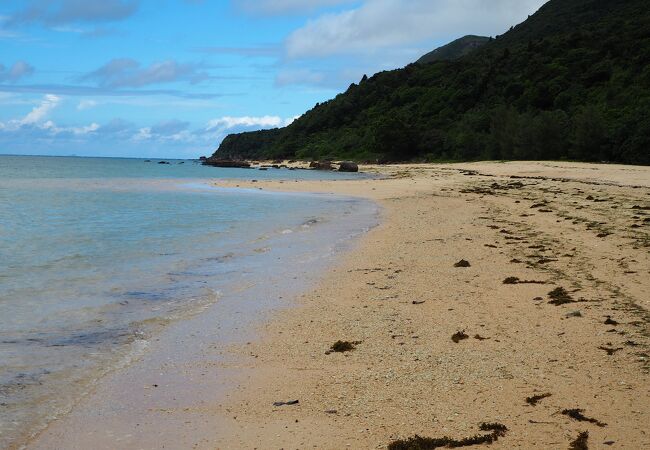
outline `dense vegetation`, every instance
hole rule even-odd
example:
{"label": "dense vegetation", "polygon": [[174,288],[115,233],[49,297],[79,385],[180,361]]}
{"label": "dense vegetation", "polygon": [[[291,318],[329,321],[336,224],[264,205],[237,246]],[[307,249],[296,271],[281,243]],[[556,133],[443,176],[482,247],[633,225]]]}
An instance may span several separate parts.
{"label": "dense vegetation", "polygon": [[350,86],[346,92],[323,104],[319,104],[286,128],[233,135],[225,139],[217,153],[219,157],[328,159],[350,159],[366,161],[510,159],[563,159],[650,164],[650,8],[647,0],[551,0],[526,21],[460,59],[410,65],[402,69],[379,73]]}

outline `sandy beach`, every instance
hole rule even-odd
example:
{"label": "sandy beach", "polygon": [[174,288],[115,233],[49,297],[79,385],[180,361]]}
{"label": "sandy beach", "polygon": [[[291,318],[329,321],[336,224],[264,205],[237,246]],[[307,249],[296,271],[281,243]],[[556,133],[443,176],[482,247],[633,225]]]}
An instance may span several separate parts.
{"label": "sandy beach", "polygon": [[[183,373],[230,373],[228,394],[217,398],[203,381],[182,408],[173,408],[151,417],[136,448],[273,448],[296,449],[387,448],[391,442],[415,436],[459,439],[488,433],[479,429],[481,423],[499,423],[508,428],[490,448],[568,448],[581,432],[588,432],[589,448],[641,449],[650,447],[648,428],[650,421],[650,167],[528,162],[363,167],[364,171],[381,174],[377,180],[218,182],[217,186],[341,194],[372,199],[382,207],[381,224],[364,235],[317,283],[314,289],[294,299],[292,308],[280,310],[260,326],[257,338],[218,349],[222,359],[172,372],[179,383],[194,383],[192,376],[183,381]],[[98,448],[107,448],[116,434],[88,435],[86,441],[70,439],[84,422],[80,417],[56,421],[33,443],[32,448],[80,448],[91,441]],[[337,340],[352,342],[354,350],[342,353],[328,351]],[[108,422],[104,425],[138,434],[135,424]],[[288,402],[297,404],[274,406],[274,402]]]}

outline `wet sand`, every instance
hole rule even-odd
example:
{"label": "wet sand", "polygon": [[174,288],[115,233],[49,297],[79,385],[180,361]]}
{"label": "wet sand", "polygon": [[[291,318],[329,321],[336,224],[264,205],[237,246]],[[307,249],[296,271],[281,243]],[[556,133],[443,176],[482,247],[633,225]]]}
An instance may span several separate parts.
{"label": "wet sand", "polygon": [[[260,326],[256,339],[216,349],[210,359],[195,358],[182,368],[160,364],[160,373],[144,375],[148,385],[169,376],[195,396],[180,407],[161,409],[147,416],[146,430],[131,448],[328,448],[386,448],[391,441],[417,435],[458,439],[478,434],[481,422],[499,422],[509,429],[491,448],[567,448],[580,432],[588,431],[590,448],[645,448],[650,446],[650,320],[650,168],[566,163],[478,163],[472,164],[365,167],[384,176],[380,179],[306,182],[220,182],[219,186],[345,194],[372,199],[382,206],[382,224],[368,233],[308,293],[296,297],[293,308],[280,310]],[[37,441],[33,448],[53,448],[80,433],[63,420]],[[225,396],[206,390],[215,384],[196,385],[203,378],[216,376],[229,375]],[[339,339],[356,343],[353,352],[329,353],[329,347]],[[577,421],[562,412],[577,408],[600,423]],[[565,304],[553,305],[548,293],[559,287],[566,289]],[[82,442],[109,444],[113,438],[98,434]],[[550,393],[533,407],[526,398]],[[273,406],[273,402],[299,400],[296,405]],[[184,389],[176,389],[174,404],[183,399]],[[470,262],[470,267],[454,267],[462,259]],[[110,412],[119,417],[118,401]],[[451,340],[460,331],[467,339]],[[148,397],[163,392],[148,388]]]}

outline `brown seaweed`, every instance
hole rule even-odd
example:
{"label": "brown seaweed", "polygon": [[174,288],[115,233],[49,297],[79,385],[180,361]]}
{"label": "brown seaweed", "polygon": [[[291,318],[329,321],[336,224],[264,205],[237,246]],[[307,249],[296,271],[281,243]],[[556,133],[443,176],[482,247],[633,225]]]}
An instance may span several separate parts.
{"label": "brown seaweed", "polygon": [[498,423],[482,423],[479,427],[481,431],[489,432],[489,434],[480,435],[476,435],[460,439],[455,439],[447,437],[435,438],[422,437],[418,435],[404,440],[395,440],[388,445],[388,450],[434,450],[440,448],[456,448],[487,444],[491,444],[504,436],[508,430],[506,426]]}
{"label": "brown seaweed", "polygon": [[604,427],[608,425],[607,424],[596,419],[587,417],[583,415],[583,409],[573,408],[575,409],[565,409],[561,411],[562,414],[567,416],[577,421],[593,423],[600,427]]}

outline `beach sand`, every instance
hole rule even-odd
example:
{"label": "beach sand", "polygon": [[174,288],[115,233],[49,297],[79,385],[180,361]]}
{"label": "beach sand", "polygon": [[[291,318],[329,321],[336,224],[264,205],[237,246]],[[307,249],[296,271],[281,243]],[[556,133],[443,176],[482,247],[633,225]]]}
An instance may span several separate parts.
{"label": "beach sand", "polygon": [[[637,208],[650,207],[650,168],[566,163],[477,163],[473,164],[400,166],[371,168],[387,175],[382,180],[245,184],[270,189],[333,192],[372,198],[383,206],[383,224],[366,235],[356,249],[322,280],[318,288],[298,300],[298,306],[265,325],[261,340],[234,351],[253,369],[220,413],[230,422],[215,448],[384,448],[393,440],[416,435],[457,439],[478,434],[480,422],[502,422],[509,430],[492,448],[565,448],[583,431],[588,431],[591,448],[650,448],[649,310],[650,304],[650,211]],[[548,293],[557,287],[565,288],[575,302],[557,306],[549,303]],[[331,344],[339,340],[359,342],[353,352],[326,354]],[[607,424],[602,426],[573,419],[562,413],[563,409],[584,409],[583,415]],[[545,283],[503,284],[508,277]],[[540,394],[552,394],[532,406],[525,399]],[[273,407],[275,401],[300,400],[298,405]],[[455,344],[451,337],[460,330],[469,337]],[[471,263],[466,269],[453,267],[461,258]]]}
{"label": "beach sand", "polygon": [[[280,310],[260,326],[257,339],[220,349],[228,362],[204,364],[202,373],[236,369],[227,396],[218,398],[207,391],[203,402],[187,402],[187,409],[166,411],[164,420],[147,424],[148,435],[137,443],[142,448],[199,448],[204,449],[261,448],[301,449],[386,448],[391,441],[417,435],[458,439],[478,434],[481,422],[499,422],[509,431],[489,448],[567,448],[580,432],[589,431],[589,448],[650,449],[650,314],[650,167],[525,162],[363,167],[383,176],[379,179],[304,182],[219,182],[218,186],[333,193],[369,198],[382,205],[382,224],[366,233],[313,290],[295,299],[293,308]],[[54,424],[35,443],[33,448],[55,448],[76,432],[63,420]],[[329,347],[339,339],[356,343],[354,351],[330,354]],[[548,293],[558,287],[566,289],[568,304],[552,305]],[[561,412],[576,408],[600,423],[578,421]],[[89,441],[104,449],[111,437],[96,437]],[[527,397],[551,393],[532,406]],[[299,400],[297,405],[273,406],[273,402]],[[451,337],[461,330],[467,338],[454,342]],[[470,267],[454,267],[461,259],[470,262]],[[503,284],[508,277],[518,277],[519,283]],[[201,426],[187,425],[187,416]]]}

